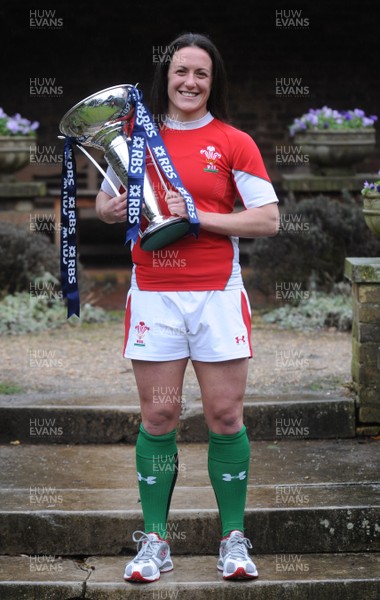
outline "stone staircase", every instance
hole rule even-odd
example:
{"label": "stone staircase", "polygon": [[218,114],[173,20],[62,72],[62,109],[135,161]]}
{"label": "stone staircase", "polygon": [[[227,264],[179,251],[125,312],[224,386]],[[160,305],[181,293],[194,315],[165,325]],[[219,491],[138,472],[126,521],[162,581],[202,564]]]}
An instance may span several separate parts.
{"label": "stone staircase", "polygon": [[252,541],[260,579],[248,582],[225,582],[215,568],[221,529],[215,499],[207,474],[207,433],[195,387],[185,391],[186,401],[178,432],[180,466],[177,484],[173,495],[168,528],[175,569],[153,584],[125,584],[122,578],[125,563],[136,551],[131,538],[134,530],[143,528],[134,461],[134,447],[140,419],[137,397],[132,392],[127,399],[120,395],[72,398],[68,395],[36,395],[4,397],[0,404],[0,454],[1,458],[0,517],[0,600],[116,600],[130,598],[141,600],[190,599],[323,600],[377,600],[380,596],[379,525],[379,443],[373,438],[356,437],[354,399],[339,392],[259,396],[246,396],[245,420],[252,445],[252,454],[246,514],[246,534]]}

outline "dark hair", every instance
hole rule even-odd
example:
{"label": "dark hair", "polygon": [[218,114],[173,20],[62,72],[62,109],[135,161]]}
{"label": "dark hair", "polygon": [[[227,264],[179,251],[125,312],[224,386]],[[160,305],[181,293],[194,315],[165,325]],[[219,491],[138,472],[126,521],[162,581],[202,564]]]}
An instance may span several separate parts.
{"label": "dark hair", "polygon": [[211,92],[207,104],[207,108],[213,116],[225,122],[229,121],[228,108],[228,102],[227,79],[223,60],[218,50],[212,41],[205,34],[185,33],[179,36],[165,47],[165,51],[160,57],[160,61],[157,65],[155,70],[151,92],[151,105],[153,114],[160,119],[167,113],[169,100],[167,90],[167,80],[168,72],[171,60],[175,52],[185,47],[193,46],[198,47],[207,52],[212,61],[212,79]]}

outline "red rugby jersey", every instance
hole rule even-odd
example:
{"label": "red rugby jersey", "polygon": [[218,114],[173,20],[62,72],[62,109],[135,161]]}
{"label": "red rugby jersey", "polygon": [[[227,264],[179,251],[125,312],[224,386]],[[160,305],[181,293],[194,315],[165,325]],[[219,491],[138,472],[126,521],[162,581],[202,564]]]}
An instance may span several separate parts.
{"label": "red rugby jersey", "polygon": [[[207,115],[200,122],[207,122],[202,127],[174,129],[165,126],[161,131],[162,138],[184,186],[192,196],[196,207],[207,212],[231,213],[239,196],[245,207],[249,208],[277,201],[276,197],[257,145],[247,133]],[[191,234],[155,252],[141,250],[140,238],[132,248],[135,281],[140,290],[177,291],[222,290],[230,287],[231,277],[234,271],[233,287],[242,285],[238,260],[238,238],[211,233],[202,229],[197,239]],[[147,167],[155,190],[160,188],[159,178],[148,161]],[[259,182],[268,182],[269,194],[256,193]],[[160,203],[162,214],[169,215],[161,186]],[[239,186],[239,178],[244,177],[244,185]],[[141,230],[147,225],[143,221]]]}

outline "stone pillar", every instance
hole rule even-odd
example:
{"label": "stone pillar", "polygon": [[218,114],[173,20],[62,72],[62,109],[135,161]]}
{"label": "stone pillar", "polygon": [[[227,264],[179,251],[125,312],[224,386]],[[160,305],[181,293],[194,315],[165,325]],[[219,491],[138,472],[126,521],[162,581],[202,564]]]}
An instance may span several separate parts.
{"label": "stone pillar", "polygon": [[380,258],[346,258],[345,265],[345,275],[352,283],[353,320],[352,335],[352,363],[351,368],[353,385],[357,396],[357,429],[359,433],[378,434],[380,429]]}

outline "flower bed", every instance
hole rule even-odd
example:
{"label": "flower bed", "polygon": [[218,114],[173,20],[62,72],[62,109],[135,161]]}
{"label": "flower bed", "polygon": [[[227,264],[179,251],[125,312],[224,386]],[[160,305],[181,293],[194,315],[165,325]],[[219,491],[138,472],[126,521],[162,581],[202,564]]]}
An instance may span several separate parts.
{"label": "flower bed", "polygon": [[322,108],[316,109],[310,109],[299,118],[295,118],[289,127],[289,132],[292,137],[297,133],[309,131],[322,130],[353,130],[364,129],[369,127],[373,128],[378,118],[376,115],[367,116],[363,110],[356,108],[353,110],[346,110],[340,111],[324,106]]}

